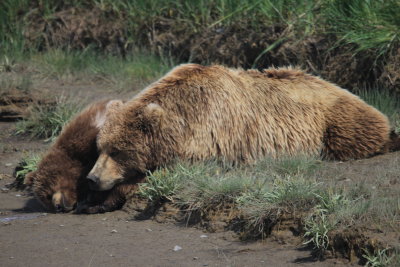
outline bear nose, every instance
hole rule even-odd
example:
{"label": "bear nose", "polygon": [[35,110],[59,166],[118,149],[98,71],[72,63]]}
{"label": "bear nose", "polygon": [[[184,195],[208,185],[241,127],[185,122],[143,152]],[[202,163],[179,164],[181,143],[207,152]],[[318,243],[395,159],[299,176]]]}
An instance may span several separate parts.
{"label": "bear nose", "polygon": [[90,189],[95,190],[97,189],[98,185],[99,177],[98,177],[95,175],[89,174],[87,177]]}
{"label": "bear nose", "polygon": [[87,179],[88,179],[93,182],[97,183],[99,179],[99,177],[95,175],[91,174],[90,173],[87,177]]}

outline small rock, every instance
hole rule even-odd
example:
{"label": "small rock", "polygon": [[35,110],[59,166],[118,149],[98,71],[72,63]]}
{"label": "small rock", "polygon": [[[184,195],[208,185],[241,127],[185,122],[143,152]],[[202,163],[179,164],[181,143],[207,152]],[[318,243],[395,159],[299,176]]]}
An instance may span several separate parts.
{"label": "small rock", "polygon": [[18,197],[21,197],[21,194],[17,194],[14,196]]}
{"label": "small rock", "polygon": [[208,236],[204,234],[199,237],[201,238],[207,238]]}
{"label": "small rock", "polygon": [[13,259],[15,258],[12,256],[8,258]]}
{"label": "small rock", "polygon": [[176,245],[173,250],[176,251],[182,250],[182,247],[181,247],[177,245]]}
{"label": "small rock", "polygon": [[108,218],[103,218],[102,221],[106,221],[107,219]]}
{"label": "small rock", "polygon": [[12,163],[6,163],[5,166],[8,167],[12,166]]}
{"label": "small rock", "polygon": [[200,258],[196,257],[193,257],[193,260],[198,260]]}
{"label": "small rock", "polygon": [[115,229],[111,230],[111,233],[115,233],[119,232]]}
{"label": "small rock", "polygon": [[152,232],[152,229],[148,228],[145,230],[148,232]]}
{"label": "small rock", "polygon": [[58,226],[63,227],[65,226],[62,224]]}

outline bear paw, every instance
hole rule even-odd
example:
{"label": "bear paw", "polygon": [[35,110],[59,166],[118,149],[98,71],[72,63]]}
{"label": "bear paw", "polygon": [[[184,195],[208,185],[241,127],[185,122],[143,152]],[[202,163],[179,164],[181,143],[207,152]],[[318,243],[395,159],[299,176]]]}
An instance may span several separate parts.
{"label": "bear paw", "polygon": [[78,214],[92,214],[103,213],[115,210],[115,209],[106,205],[98,205],[90,206],[89,204],[85,203],[80,203],[82,204],[78,204],[77,208],[75,209],[75,213]]}

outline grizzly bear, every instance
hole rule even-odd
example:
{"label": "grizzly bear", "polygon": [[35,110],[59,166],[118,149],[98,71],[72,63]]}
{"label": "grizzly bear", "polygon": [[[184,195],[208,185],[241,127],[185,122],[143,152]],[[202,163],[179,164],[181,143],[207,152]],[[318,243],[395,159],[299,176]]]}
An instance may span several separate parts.
{"label": "grizzly bear", "polygon": [[344,160],[364,158],[387,151],[387,145],[390,141],[390,127],[387,117],[348,91],[314,76],[293,68],[267,69],[263,71],[230,69],[220,66],[204,66],[193,64],[186,64],[177,67],[129,101],[124,104],[116,101],[109,105],[97,140],[100,156],[88,176],[91,188],[99,191],[111,189],[114,185],[132,179],[145,172],[167,164],[176,159],[190,160],[219,159],[235,164],[242,163],[252,163],[261,158],[297,154],[320,155],[323,159],[334,160]]}
{"label": "grizzly bear", "polygon": [[79,201],[83,204],[78,208],[79,212],[87,212],[92,213],[110,211],[119,208],[125,201],[126,196],[134,188],[128,184],[122,184],[109,192],[97,192],[91,195],[85,179],[88,173],[94,165],[98,157],[98,153],[96,143],[96,138],[99,131],[98,124],[98,118],[103,117],[107,105],[113,101],[101,101],[91,105],[79,114],[66,125],[55,142],[50,148],[39,164],[37,170],[28,174],[25,180],[25,184],[31,186],[36,197],[43,205],[47,209],[51,211],[62,212],[67,212],[73,210]]}

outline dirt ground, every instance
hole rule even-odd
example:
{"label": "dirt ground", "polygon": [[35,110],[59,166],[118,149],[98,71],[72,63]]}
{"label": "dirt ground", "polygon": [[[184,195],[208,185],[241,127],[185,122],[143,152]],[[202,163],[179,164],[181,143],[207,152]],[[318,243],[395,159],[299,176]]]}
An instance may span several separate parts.
{"label": "dirt ground", "polygon": [[[15,167],[26,153],[44,151],[49,146],[39,140],[13,136],[14,122],[0,122],[0,266],[154,266],[354,266],[345,259],[328,259],[324,261],[317,261],[311,255],[311,250],[303,245],[300,239],[296,242],[278,242],[272,238],[260,241],[246,242],[240,241],[233,232],[207,233],[200,229],[182,226],[171,222],[159,223],[152,220],[134,220],[128,210],[92,215],[56,214],[46,213],[35,199],[26,192],[6,189],[6,185],[14,180],[12,174]],[[394,153],[366,160],[349,163],[332,163],[331,168],[332,173],[338,172],[334,179],[345,182],[349,179],[373,179],[380,168],[385,168],[386,164],[398,165],[400,161],[400,153]],[[79,92],[79,97],[92,100],[105,97],[116,98],[116,93],[104,86],[96,86],[96,91],[89,89],[95,85],[64,85],[58,85],[59,90],[74,94]],[[118,98],[130,97],[135,92],[118,93]],[[54,86],[50,85],[41,87],[50,90]],[[344,176],[340,170],[347,170]]]}

